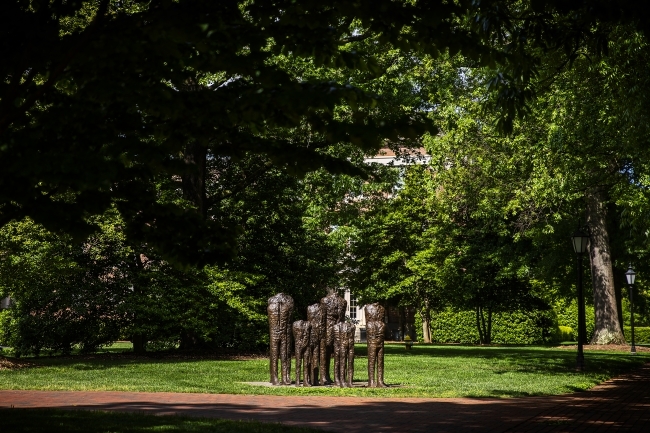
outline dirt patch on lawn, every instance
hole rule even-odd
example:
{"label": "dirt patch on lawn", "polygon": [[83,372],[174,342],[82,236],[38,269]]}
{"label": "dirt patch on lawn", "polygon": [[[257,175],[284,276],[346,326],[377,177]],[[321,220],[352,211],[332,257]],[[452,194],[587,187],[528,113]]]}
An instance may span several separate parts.
{"label": "dirt patch on lawn", "polygon": [[12,359],[8,359],[4,357],[0,356],[0,370],[14,370],[34,367],[34,364],[30,363],[31,362],[20,361]]}
{"label": "dirt patch on lawn", "polygon": [[[630,345],[622,345],[611,344],[607,345],[584,345],[583,347],[585,351],[594,350],[621,351],[619,352],[630,352]],[[573,350],[577,350],[577,345],[564,345],[556,347],[562,349]],[[650,347],[636,346],[636,352],[650,352]]]}

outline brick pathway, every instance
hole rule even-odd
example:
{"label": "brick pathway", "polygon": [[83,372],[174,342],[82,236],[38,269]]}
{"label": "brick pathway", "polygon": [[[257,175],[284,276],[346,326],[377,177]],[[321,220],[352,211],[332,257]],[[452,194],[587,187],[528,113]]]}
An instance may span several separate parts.
{"label": "brick pathway", "polygon": [[565,396],[506,399],[396,399],[337,397],[305,397],[159,393],[95,392],[0,391],[0,407],[82,409],[132,411],[160,414],[181,414],[193,416],[264,421],[306,426],[340,433],[373,432],[572,432],[650,432],[650,363],[635,372],[616,378],[587,391]]}

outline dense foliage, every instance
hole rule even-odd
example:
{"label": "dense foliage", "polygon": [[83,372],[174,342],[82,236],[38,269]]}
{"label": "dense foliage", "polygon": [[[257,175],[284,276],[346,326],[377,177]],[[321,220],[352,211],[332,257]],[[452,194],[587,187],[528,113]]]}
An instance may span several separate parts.
{"label": "dense foliage", "polygon": [[[296,298],[296,312],[318,299],[328,285],[346,285],[362,302],[379,301],[415,307],[435,336],[434,318],[450,310],[475,315],[476,342],[548,341],[551,325],[545,320],[524,321],[556,312],[559,324],[577,329],[574,322],[575,272],[568,236],[585,219],[591,228],[590,267],[579,271],[593,280],[593,342],[623,341],[622,324],[628,321],[622,272],[633,261],[640,275],[648,274],[650,196],[648,44],[645,3],[577,0],[343,1],[74,0],[65,2],[14,0],[0,4],[0,196],[0,294],[16,300],[11,312],[2,314],[4,338],[20,353],[38,353],[46,348],[66,353],[77,343],[86,351],[117,338],[131,338],[139,351],[150,341],[162,346],[263,348],[265,341],[264,307],[267,296],[282,290]],[[409,149],[424,146],[432,159],[399,169],[362,164],[385,145],[408,160]],[[640,277],[636,306],[640,325],[650,323],[646,283]]]}
{"label": "dense foliage", "polygon": [[[295,298],[297,314],[325,294],[325,286],[335,277],[333,248],[323,232],[303,226],[304,201],[295,199],[302,192],[296,179],[276,171],[268,173],[256,183],[255,187],[222,205],[230,207],[228,214],[240,226],[238,258],[225,265],[181,270],[170,265],[144,244],[131,244],[123,233],[123,224],[116,211],[110,211],[95,222],[103,229],[80,243],[65,235],[56,235],[28,220],[7,225],[0,232],[0,248],[5,256],[0,261],[1,293],[16,300],[10,311],[3,312],[2,343],[13,346],[17,354],[40,353],[43,349],[66,353],[75,345],[87,351],[121,338],[139,342],[143,351],[148,341],[150,349],[180,348],[212,350],[216,349],[261,350],[267,345],[266,299],[281,289]],[[281,200],[269,200],[269,196],[285,198]]]}

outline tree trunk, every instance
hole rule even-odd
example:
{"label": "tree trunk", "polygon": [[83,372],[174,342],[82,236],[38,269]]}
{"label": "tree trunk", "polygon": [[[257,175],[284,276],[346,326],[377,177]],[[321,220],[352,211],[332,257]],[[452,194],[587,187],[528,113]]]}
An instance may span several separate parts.
{"label": "tree trunk", "polygon": [[423,337],[423,343],[431,343],[431,331],[430,324],[431,320],[430,313],[429,304],[427,300],[424,301],[424,307],[421,312],[422,325]]}
{"label": "tree trunk", "polygon": [[486,333],[486,344],[491,344],[491,340],[492,320],[492,311],[490,307],[488,310],[487,330]]}
{"label": "tree trunk", "polygon": [[476,308],[476,316],[477,326],[479,334],[480,344],[491,344],[492,313],[491,309],[488,309],[488,317],[486,321],[485,314],[485,310],[480,306]]}
{"label": "tree trunk", "polygon": [[404,307],[398,307],[398,319],[399,323],[398,328],[399,335],[398,336],[398,341],[403,341],[403,340],[405,336],[405,314]]}
{"label": "tree trunk", "polygon": [[[207,148],[196,142],[191,142],[185,145],[183,153],[184,161],[189,167],[189,172],[182,175],[182,184],[183,198],[194,204],[201,215],[205,220],[207,213],[206,184],[206,168]],[[199,346],[200,342],[196,332],[190,329],[183,328],[180,337],[180,344],[179,348],[182,350],[196,350]]]}
{"label": "tree trunk", "polygon": [[[133,352],[136,354],[141,355],[146,353],[146,346],[147,340],[146,336],[142,333],[134,333],[131,338],[133,346]],[[134,273],[138,275],[143,271],[144,267],[143,258],[142,254],[137,253],[133,255],[134,265]],[[132,289],[135,294],[140,295],[140,287],[139,282],[141,279],[136,277],[132,285]],[[134,323],[138,324],[139,318],[137,315],[134,315],[133,319]]]}
{"label": "tree trunk", "polygon": [[476,320],[477,328],[479,335],[479,343],[483,345],[484,338],[483,327],[482,329],[481,322],[481,316],[480,307],[477,306],[475,310],[476,314]]}
{"label": "tree trunk", "polygon": [[587,192],[587,222],[591,233],[589,245],[590,265],[593,287],[593,294],[595,314],[595,327],[594,334],[591,340],[591,344],[625,344],[625,339],[621,329],[617,308],[610,244],[606,223],[607,209],[603,197],[603,192],[597,189],[593,189]]}
{"label": "tree trunk", "polygon": [[428,319],[423,318],[422,320],[423,334],[423,343],[431,343],[430,323]]}
{"label": "tree trunk", "polygon": [[183,155],[185,163],[190,166],[191,171],[182,175],[182,180],[183,198],[193,203],[197,208],[201,215],[205,218],[207,213],[205,183],[207,149],[199,143],[194,142],[186,144]]}
{"label": "tree trunk", "polygon": [[617,312],[619,323],[621,327],[621,331],[623,332],[623,335],[625,335],[623,326],[624,324],[622,305],[622,292],[621,288],[625,286],[625,282],[620,280],[622,279],[618,277],[616,282],[615,280],[615,292]]}
{"label": "tree trunk", "polygon": [[198,339],[194,331],[184,329],[181,333],[180,338],[179,350],[189,351],[196,350],[199,345]]}
{"label": "tree trunk", "polygon": [[134,334],[132,337],[133,351],[135,354],[139,354],[141,355],[146,353],[146,340],[143,334]]}

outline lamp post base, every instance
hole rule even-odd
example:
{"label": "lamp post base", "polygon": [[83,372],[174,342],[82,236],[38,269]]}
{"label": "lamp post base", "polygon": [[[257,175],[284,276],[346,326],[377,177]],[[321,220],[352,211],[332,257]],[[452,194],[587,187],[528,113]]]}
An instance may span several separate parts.
{"label": "lamp post base", "polygon": [[633,355],[637,355],[636,348],[634,344],[631,347],[630,354]]}

